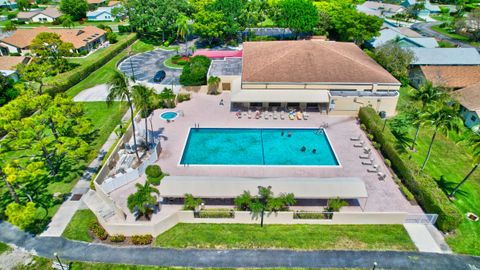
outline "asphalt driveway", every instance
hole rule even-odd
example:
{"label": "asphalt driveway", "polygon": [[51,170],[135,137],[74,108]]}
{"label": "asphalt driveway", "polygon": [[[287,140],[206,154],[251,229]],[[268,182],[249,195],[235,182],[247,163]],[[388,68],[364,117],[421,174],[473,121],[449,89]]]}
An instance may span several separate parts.
{"label": "asphalt driveway", "polygon": [[158,49],[156,50],[134,55],[128,58],[123,61],[118,65],[118,69],[131,78],[133,74],[136,81],[142,81],[152,83],[154,83],[153,80],[154,75],[160,70],[164,70],[166,73],[166,78],[160,83],[166,85],[179,85],[179,77],[181,73],[181,69],[174,69],[166,67],[163,63],[164,61],[175,54],[175,51],[169,51]]}

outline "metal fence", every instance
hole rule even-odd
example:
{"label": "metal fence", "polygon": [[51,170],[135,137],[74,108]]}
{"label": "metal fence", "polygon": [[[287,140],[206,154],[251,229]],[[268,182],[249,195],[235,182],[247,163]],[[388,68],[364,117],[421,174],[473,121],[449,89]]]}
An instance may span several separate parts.
{"label": "metal fence", "polygon": [[408,214],[405,219],[404,223],[426,224],[430,224],[434,225],[438,217],[438,215],[436,214]]}

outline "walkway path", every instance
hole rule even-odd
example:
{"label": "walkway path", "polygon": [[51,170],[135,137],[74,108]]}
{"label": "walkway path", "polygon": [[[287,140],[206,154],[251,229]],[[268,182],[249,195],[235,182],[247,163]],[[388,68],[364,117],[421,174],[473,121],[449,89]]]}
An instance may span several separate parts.
{"label": "walkway path", "polygon": [[[81,178],[74,187],[71,192],[71,196],[62,204],[53,217],[46,230],[40,236],[61,236],[73,216],[78,209],[83,206],[83,202],[78,198],[73,198],[75,195],[80,196],[88,192],[92,175],[96,172],[109,150],[116,141],[117,136],[113,131],[98,153],[97,157],[89,164]],[[127,111],[121,120],[124,121],[129,118],[129,111]]]}
{"label": "walkway path", "polygon": [[73,99],[76,102],[89,102],[102,101],[106,101],[108,94],[108,89],[109,89],[107,84],[100,84],[88,89],[86,89],[77,94]]}
{"label": "walkway path", "polygon": [[211,250],[189,249],[164,249],[148,247],[116,247],[100,244],[95,244],[68,240],[57,237],[34,237],[20,230],[6,222],[0,222],[0,241],[22,247],[40,256],[52,258],[54,252],[58,252],[60,258],[73,261],[83,261],[166,266],[195,267],[231,267],[235,268],[292,267],[318,268],[322,267],[335,268],[371,268],[374,262],[378,263],[378,268],[399,269],[480,269],[480,257],[431,253],[380,251],[303,251],[281,250]]}
{"label": "walkway path", "polygon": [[403,224],[410,237],[420,252],[424,252],[443,253],[440,247],[430,233],[425,224],[415,224],[410,223],[406,224]]}

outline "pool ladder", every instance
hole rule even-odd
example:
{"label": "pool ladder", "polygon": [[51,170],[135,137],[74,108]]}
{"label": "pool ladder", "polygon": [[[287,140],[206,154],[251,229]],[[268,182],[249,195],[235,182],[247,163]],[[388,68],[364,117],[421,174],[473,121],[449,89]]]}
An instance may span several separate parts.
{"label": "pool ladder", "polygon": [[198,129],[199,127],[200,129],[200,124],[199,123],[195,123],[194,126],[194,128]]}

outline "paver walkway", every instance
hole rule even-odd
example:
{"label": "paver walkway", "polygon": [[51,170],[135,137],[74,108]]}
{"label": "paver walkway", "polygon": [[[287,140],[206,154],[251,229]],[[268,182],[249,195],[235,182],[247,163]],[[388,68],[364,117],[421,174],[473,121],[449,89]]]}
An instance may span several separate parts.
{"label": "paver walkway", "polygon": [[[115,142],[117,138],[117,136],[113,131],[99,151],[97,156],[88,166],[85,170],[83,175],[71,191],[71,196],[62,204],[53,217],[46,230],[40,236],[61,236],[76,211],[81,208],[84,203],[80,200],[71,201],[72,195],[79,194],[83,195],[88,192],[92,175],[96,172],[109,150]],[[129,118],[129,112],[128,110],[121,120],[124,121]]]}
{"label": "paver walkway", "polygon": [[430,233],[425,224],[403,224],[410,237],[420,252],[425,252],[443,253],[440,247]]}
{"label": "paver walkway", "polygon": [[211,250],[189,249],[166,249],[146,247],[116,247],[100,244],[95,244],[68,240],[57,237],[34,237],[20,230],[6,222],[0,222],[0,241],[22,247],[40,256],[52,258],[54,252],[58,252],[61,259],[75,261],[83,261],[164,266],[195,267],[227,267],[240,268],[291,267],[314,268],[326,267],[331,268],[371,268],[374,262],[378,262],[378,268],[399,269],[480,269],[480,257],[431,253],[380,251],[304,251],[282,250]]}
{"label": "paver walkway", "polygon": [[106,101],[108,95],[108,91],[109,87],[107,84],[100,84],[88,89],[86,89],[77,94],[73,99],[76,102],[89,102],[102,101]]}

